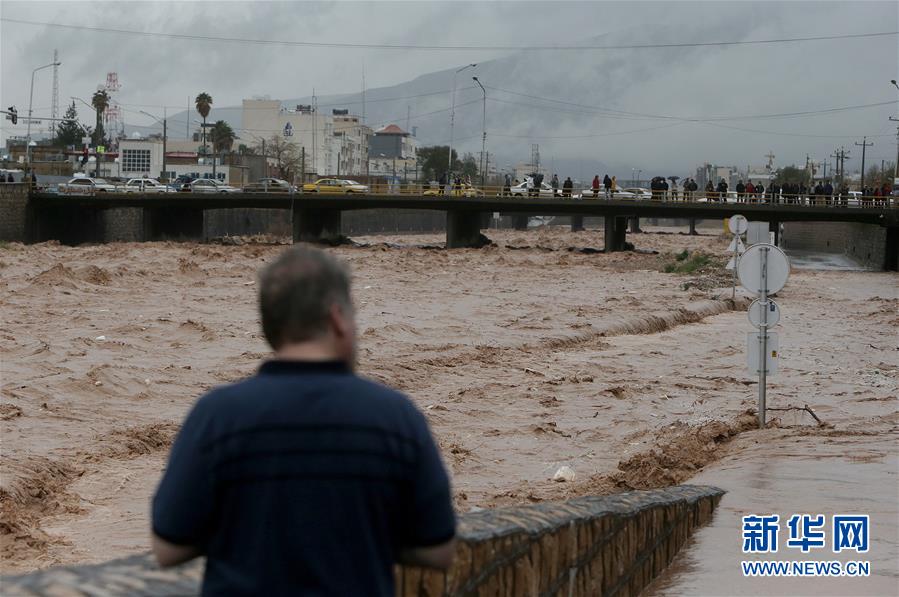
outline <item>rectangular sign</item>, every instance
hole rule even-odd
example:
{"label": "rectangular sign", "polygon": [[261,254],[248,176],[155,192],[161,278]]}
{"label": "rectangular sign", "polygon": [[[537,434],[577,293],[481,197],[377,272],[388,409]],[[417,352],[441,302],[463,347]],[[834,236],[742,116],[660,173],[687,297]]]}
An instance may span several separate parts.
{"label": "rectangular sign", "polygon": [[770,243],[769,222],[749,222],[747,233],[747,244],[751,245],[759,243]]}
{"label": "rectangular sign", "polygon": [[758,331],[747,333],[747,361],[748,371],[750,375],[756,376],[760,374],[760,355],[763,335],[767,334],[766,347],[766,358],[765,362],[766,372],[769,376],[774,375],[778,372],[779,354],[779,337],[777,333],[772,331],[764,332]]}

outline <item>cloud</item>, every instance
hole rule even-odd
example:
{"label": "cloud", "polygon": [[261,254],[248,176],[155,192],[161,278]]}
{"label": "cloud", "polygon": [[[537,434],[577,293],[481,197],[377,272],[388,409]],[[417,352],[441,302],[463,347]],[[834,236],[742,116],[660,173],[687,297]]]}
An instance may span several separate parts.
{"label": "cloud", "polygon": [[[210,92],[217,106],[239,106],[241,99],[259,94],[284,99],[308,97],[314,88],[319,96],[358,93],[364,64],[370,99],[401,96],[449,89],[452,69],[468,62],[480,62],[478,74],[487,85],[585,105],[637,113],[696,117],[800,111],[889,100],[896,92],[887,82],[899,75],[895,37],[759,46],[709,47],[688,49],[561,52],[457,51],[398,51],[294,47],[165,39],[1,23],[0,102],[26,110],[31,69],[51,60],[53,47],[61,50],[60,103],[63,109],[71,95],[88,97],[113,69],[119,73],[126,122],[150,125],[152,121],[137,110],[180,112],[199,91]],[[899,11],[895,3],[869,2],[800,3],[746,2],[688,3],[558,2],[430,3],[418,2],[2,2],[0,16],[122,29],[247,38],[361,43],[514,45],[529,44],[700,42],[856,33],[895,28]],[[851,139],[825,135],[881,134],[875,141],[887,156],[894,155],[890,107],[806,118],[731,121],[717,124],[676,123],[610,114],[490,91],[488,105],[490,150],[506,163],[528,158],[532,141],[561,164],[591,161],[624,170],[636,167],[682,173],[705,161],[739,165],[761,162],[770,149],[785,163],[803,162],[806,152],[821,159]],[[421,137],[431,143],[448,140],[448,112],[418,116],[448,108],[447,94],[368,105],[371,120],[403,120],[409,105]],[[461,150],[480,149],[480,94],[466,74],[461,79],[456,134]],[[48,114],[51,79],[48,69],[35,78],[35,113]],[[3,136],[18,132],[5,123]],[[722,126],[777,133],[767,135]]]}

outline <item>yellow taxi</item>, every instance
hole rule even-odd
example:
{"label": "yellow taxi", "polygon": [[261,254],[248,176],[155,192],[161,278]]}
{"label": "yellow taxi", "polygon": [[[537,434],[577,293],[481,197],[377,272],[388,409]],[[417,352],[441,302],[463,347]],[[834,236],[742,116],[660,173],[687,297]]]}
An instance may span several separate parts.
{"label": "yellow taxi", "polygon": [[360,193],[369,193],[369,187],[352,180],[333,178],[323,178],[311,183],[303,184],[303,193],[310,193],[341,194]]}
{"label": "yellow taxi", "polygon": [[[452,189],[450,195],[456,197],[464,197],[468,198],[481,197],[485,196],[485,192],[467,183],[463,183],[462,188]],[[432,188],[422,192],[422,196],[442,196],[446,194],[443,188],[436,189]]]}

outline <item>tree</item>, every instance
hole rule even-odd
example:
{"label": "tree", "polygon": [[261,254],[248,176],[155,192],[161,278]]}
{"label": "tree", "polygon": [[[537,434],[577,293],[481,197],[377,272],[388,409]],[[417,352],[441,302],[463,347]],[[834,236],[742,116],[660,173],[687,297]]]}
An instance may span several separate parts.
{"label": "tree", "polygon": [[109,104],[110,98],[105,90],[97,90],[92,97],[92,104],[96,111],[96,125],[93,134],[93,142],[95,146],[104,144],[105,132],[102,123],[102,117]]}
{"label": "tree", "polygon": [[234,131],[228,123],[222,120],[217,120],[211,128],[210,133],[213,145],[213,152],[218,153],[230,150],[236,138]]}
{"label": "tree", "polygon": [[77,112],[74,100],[66,111],[64,116],[64,120],[57,125],[55,144],[62,147],[75,145],[80,147],[82,137],[85,136],[85,130],[79,122]]}
{"label": "tree", "polygon": [[280,178],[289,181],[293,181],[299,172],[304,170],[300,150],[294,143],[287,141],[282,137],[278,135],[274,135],[265,145],[264,156],[274,159],[279,172]]}
{"label": "tree", "polygon": [[865,180],[866,186],[881,186],[885,184],[892,186],[892,180],[894,176],[895,168],[895,164],[892,162],[884,162],[882,170],[880,165],[872,165],[869,169],[865,176]]}
{"label": "tree", "polygon": [[203,119],[203,154],[209,153],[206,142],[206,119],[210,111],[213,101],[212,97],[207,92],[202,92],[195,98],[195,106],[197,111]]}
{"label": "tree", "polygon": [[779,168],[775,180],[778,185],[791,184],[797,184],[808,183],[808,173],[806,169],[802,168],[798,168],[794,165]]}
{"label": "tree", "polygon": [[462,177],[469,177],[473,179],[478,175],[478,162],[471,153],[466,153],[461,163],[460,169]]}
{"label": "tree", "polygon": [[[423,147],[418,150],[418,156],[421,167],[421,171],[423,175],[431,180],[437,180],[447,170],[449,146],[444,145],[442,146],[433,146]],[[462,164],[458,159],[457,153],[453,149],[453,170],[458,172],[462,169]]]}

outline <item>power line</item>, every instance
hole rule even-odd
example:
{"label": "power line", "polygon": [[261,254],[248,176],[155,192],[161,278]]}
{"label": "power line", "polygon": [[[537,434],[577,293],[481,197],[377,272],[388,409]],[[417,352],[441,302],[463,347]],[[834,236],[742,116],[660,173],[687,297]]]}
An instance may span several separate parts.
{"label": "power line", "polygon": [[[800,117],[876,107],[895,104],[895,100],[866,104],[806,111],[735,116],[715,116],[704,118],[697,118],[624,111],[598,106],[592,106],[503,89],[495,87],[487,86],[487,88],[495,91],[542,101],[586,109],[589,113],[606,114],[610,117],[641,117],[645,119],[657,119],[674,120],[690,122],[708,122],[738,120],[757,120]],[[542,108],[531,104],[518,104],[518,105]],[[499,100],[494,97],[494,101],[502,101],[506,103],[514,103],[507,100]]]}
{"label": "power line", "polygon": [[314,47],[391,50],[439,50],[462,51],[566,51],[644,49],[664,49],[690,47],[729,46],[771,44],[865,38],[898,35],[899,31],[894,31],[792,38],[782,38],[754,40],[618,45],[569,45],[535,46],[435,45],[355,43],[337,42],[308,42],[200,35],[142,31],[80,25],[34,21],[2,17],[0,21],[25,25],[42,26],[103,33],[209,42],[236,43],[256,45],[272,45],[298,47]]}

